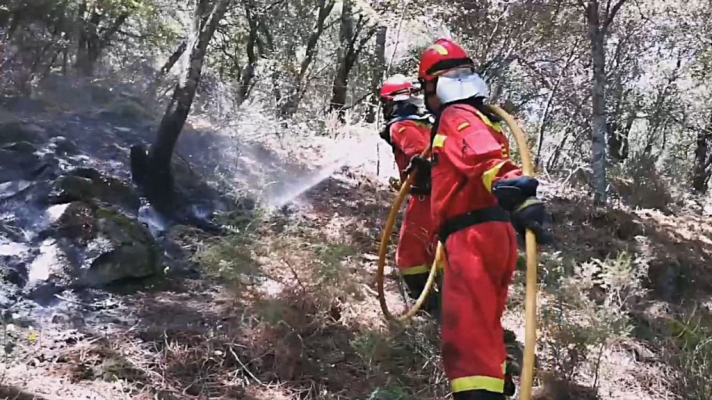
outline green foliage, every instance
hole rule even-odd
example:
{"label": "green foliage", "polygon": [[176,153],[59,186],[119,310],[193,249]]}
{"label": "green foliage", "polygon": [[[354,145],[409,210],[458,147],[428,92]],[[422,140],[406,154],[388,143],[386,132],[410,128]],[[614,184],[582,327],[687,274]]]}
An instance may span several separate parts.
{"label": "green foliage", "polygon": [[219,237],[206,244],[192,257],[212,275],[233,283],[257,278],[261,273],[259,264],[255,259],[253,247],[255,243],[258,228],[261,224],[263,215],[259,212],[253,213],[236,212],[218,215],[216,221],[234,233],[227,237]]}
{"label": "green foliage", "polygon": [[[656,160],[652,155],[640,154],[635,154],[621,166],[614,167],[611,177],[613,185],[621,198],[634,207],[647,208],[652,208],[665,211],[672,201],[671,186],[670,180],[664,176],[657,167]],[[683,175],[677,178],[678,183],[685,183],[687,176]]]}
{"label": "green foliage", "polygon": [[351,345],[356,352],[370,368],[374,362],[380,362],[387,359],[390,349],[389,339],[385,337],[382,333],[374,331],[369,331],[362,333],[352,340]]}
{"label": "green foliage", "polygon": [[354,248],[344,244],[321,244],[316,246],[316,252],[319,264],[319,273],[325,284],[337,284],[344,283],[346,271],[345,272],[343,262],[357,253]]}
{"label": "green foliage", "polygon": [[575,267],[572,275],[560,274],[560,279],[552,284],[554,296],[541,305],[542,329],[545,334],[543,341],[547,349],[548,360],[559,375],[568,380],[574,380],[585,365],[591,370],[597,371],[601,353],[610,345],[629,336],[633,328],[628,313],[637,299],[646,294],[642,282],[647,273],[646,263],[634,259],[626,253],[621,253],[617,258],[604,260],[595,260]]}
{"label": "green foliage", "polygon": [[251,241],[240,236],[224,239],[219,239],[212,243],[208,244],[195,255],[194,259],[212,275],[230,282],[239,282],[246,278],[248,279],[256,277],[260,272],[259,264],[254,260],[251,248]]}
{"label": "green foliage", "polygon": [[440,345],[437,325],[430,322],[388,332],[376,331],[367,331],[361,332],[349,343],[362,360],[369,373],[387,375],[393,381],[387,386],[377,388],[371,395],[371,399],[410,399],[417,393],[422,397],[422,385],[429,385],[429,394],[433,396],[441,389],[435,382],[445,382],[440,360]]}
{"label": "green foliage", "polygon": [[712,331],[706,321],[707,315],[696,306],[690,312],[678,319],[670,319],[666,327],[654,333],[653,343],[661,349],[663,361],[672,368],[672,375],[669,379],[669,383],[676,393],[684,393],[685,399],[700,400],[712,398],[712,383],[708,378],[712,372]]}

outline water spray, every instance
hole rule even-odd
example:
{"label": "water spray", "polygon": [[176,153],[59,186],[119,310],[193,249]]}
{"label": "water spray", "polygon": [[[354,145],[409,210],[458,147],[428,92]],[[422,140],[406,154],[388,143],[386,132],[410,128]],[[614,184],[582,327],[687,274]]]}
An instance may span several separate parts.
{"label": "water spray", "polygon": [[303,178],[298,178],[296,182],[290,184],[286,184],[278,194],[271,196],[267,202],[269,208],[275,209],[283,207],[293,201],[301,195],[322,182],[329,178],[344,167],[358,167],[368,162],[362,155],[363,151],[370,150],[371,143],[366,143],[355,145],[348,143],[343,145],[343,149],[337,157],[325,166]]}

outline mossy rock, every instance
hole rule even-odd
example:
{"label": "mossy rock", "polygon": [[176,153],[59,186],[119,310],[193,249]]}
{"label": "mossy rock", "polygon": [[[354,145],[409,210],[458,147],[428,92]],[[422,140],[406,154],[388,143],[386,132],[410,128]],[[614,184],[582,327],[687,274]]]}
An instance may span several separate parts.
{"label": "mossy rock", "polygon": [[65,210],[55,224],[55,231],[60,237],[72,239],[76,244],[85,245],[96,238],[97,230],[93,206],[83,202],[72,202]]}
{"label": "mossy rock", "polygon": [[55,184],[55,198],[52,202],[61,203],[65,203],[75,201],[88,201],[94,198],[97,194],[95,188],[94,182],[90,179],[72,175],[68,175],[58,179]]}
{"label": "mossy rock", "polygon": [[141,278],[153,275],[161,271],[161,253],[149,231],[137,220],[116,210],[84,202],[72,202],[55,224],[54,229],[50,232],[66,243],[63,247],[69,261],[65,263],[65,271],[60,275],[70,277],[69,287],[98,287],[130,278]]}
{"label": "mossy rock", "polygon": [[141,204],[140,199],[131,185],[121,180],[111,177],[105,176],[96,170],[89,168],[80,168],[57,180],[55,186],[51,201],[55,204],[59,204],[77,201],[81,201],[88,202],[93,200],[97,200],[115,206],[132,215],[136,215]]}

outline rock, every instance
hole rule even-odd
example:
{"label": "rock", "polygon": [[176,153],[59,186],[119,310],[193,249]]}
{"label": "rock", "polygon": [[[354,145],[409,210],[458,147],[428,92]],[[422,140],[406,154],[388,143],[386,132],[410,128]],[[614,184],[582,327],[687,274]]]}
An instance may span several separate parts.
{"label": "rock", "polygon": [[1,147],[3,150],[7,150],[16,152],[21,153],[33,153],[37,151],[37,148],[32,144],[28,142],[24,141],[19,141],[21,142],[17,142],[6,144]]}
{"label": "rock", "polygon": [[10,149],[2,148],[0,151],[0,183],[17,180],[31,180],[34,176],[36,171],[41,164],[40,159],[37,155],[23,151],[17,151]]}
{"label": "rock", "polygon": [[51,198],[52,204],[58,204],[78,201],[89,202],[95,199],[108,204],[116,206],[132,215],[137,215],[141,202],[138,196],[130,185],[118,179],[104,176],[99,172],[90,168],[80,168],[57,180]]}
{"label": "rock", "polygon": [[28,209],[23,207],[31,206],[44,208],[49,204],[48,200],[52,189],[52,181],[35,181],[17,180],[0,184],[0,200],[3,200],[0,204],[0,212],[5,211],[16,217],[21,216]]}
{"label": "rock", "polygon": [[41,281],[32,285],[26,289],[26,296],[31,299],[42,305],[48,305],[56,301],[55,295],[60,293],[66,288],[52,281]]}
{"label": "rock", "polygon": [[[160,252],[149,231],[136,220],[126,216],[117,211],[82,202],[72,202],[53,226],[52,234],[57,240],[55,245],[59,252],[53,256],[53,268],[46,280],[76,288],[98,287],[129,278],[140,278],[149,276],[161,271]],[[62,264],[61,271],[56,271],[57,264]],[[44,253],[51,254],[52,250]]]}
{"label": "rock", "polygon": [[74,243],[85,247],[91,241],[95,239],[97,235],[97,227],[95,213],[95,208],[90,204],[79,201],[70,204],[55,223],[55,231],[59,236],[71,239]]}
{"label": "rock", "polygon": [[97,195],[94,182],[90,179],[72,175],[68,175],[62,177],[55,182],[55,193],[53,196],[52,203],[68,203],[74,201],[88,201],[92,199]]}
{"label": "rock", "polygon": [[23,180],[16,181],[12,181],[0,183],[0,200],[3,200],[11,198],[29,188],[32,184],[31,182]]}
{"label": "rock", "polygon": [[99,118],[107,120],[131,124],[152,118],[151,114],[146,107],[130,99],[120,99],[120,100],[107,104],[104,109],[99,112]]}
{"label": "rock", "polygon": [[100,208],[97,212],[100,236],[104,237],[113,250],[98,257],[91,265],[90,274],[85,274],[84,279],[90,286],[106,283],[126,278],[138,278],[150,276],[161,271],[160,252],[149,231],[137,221],[112,210]]}
{"label": "rock", "polygon": [[9,123],[0,124],[0,145],[15,142],[27,142],[35,144],[41,143],[46,141],[46,131],[42,128],[38,126],[30,124],[26,124],[21,122],[7,122]]}
{"label": "rock", "polygon": [[62,156],[70,155],[78,153],[78,149],[75,143],[68,139],[62,136],[58,136],[50,139],[50,146],[53,146],[55,155]]}

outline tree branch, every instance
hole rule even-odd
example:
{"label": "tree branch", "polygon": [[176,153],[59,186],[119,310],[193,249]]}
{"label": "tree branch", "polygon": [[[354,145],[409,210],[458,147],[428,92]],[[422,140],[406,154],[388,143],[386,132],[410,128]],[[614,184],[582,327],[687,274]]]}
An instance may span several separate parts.
{"label": "tree branch", "polygon": [[180,44],[172,54],[161,69],[161,74],[164,75],[170,71],[170,70],[180,58],[187,48],[187,40],[183,40]]}
{"label": "tree branch", "polygon": [[585,9],[583,10],[587,9],[587,5],[585,4],[584,0],[578,0],[578,4],[583,8]]}
{"label": "tree branch", "polygon": [[681,120],[674,115],[670,114],[672,115],[668,115],[669,118],[683,127],[683,128],[688,129],[694,132],[702,133],[704,134],[706,138],[712,138],[712,130],[705,128],[697,127],[699,126],[690,125]]}
{"label": "tree branch", "polygon": [[618,1],[608,13],[607,13],[605,22],[604,23],[603,28],[604,32],[612,23],[616,15],[627,0],[618,0]]}
{"label": "tree branch", "polygon": [[286,0],[278,0],[274,2],[265,7],[264,9],[260,10],[259,11],[260,14],[267,12],[278,6],[283,4],[286,3]]}

